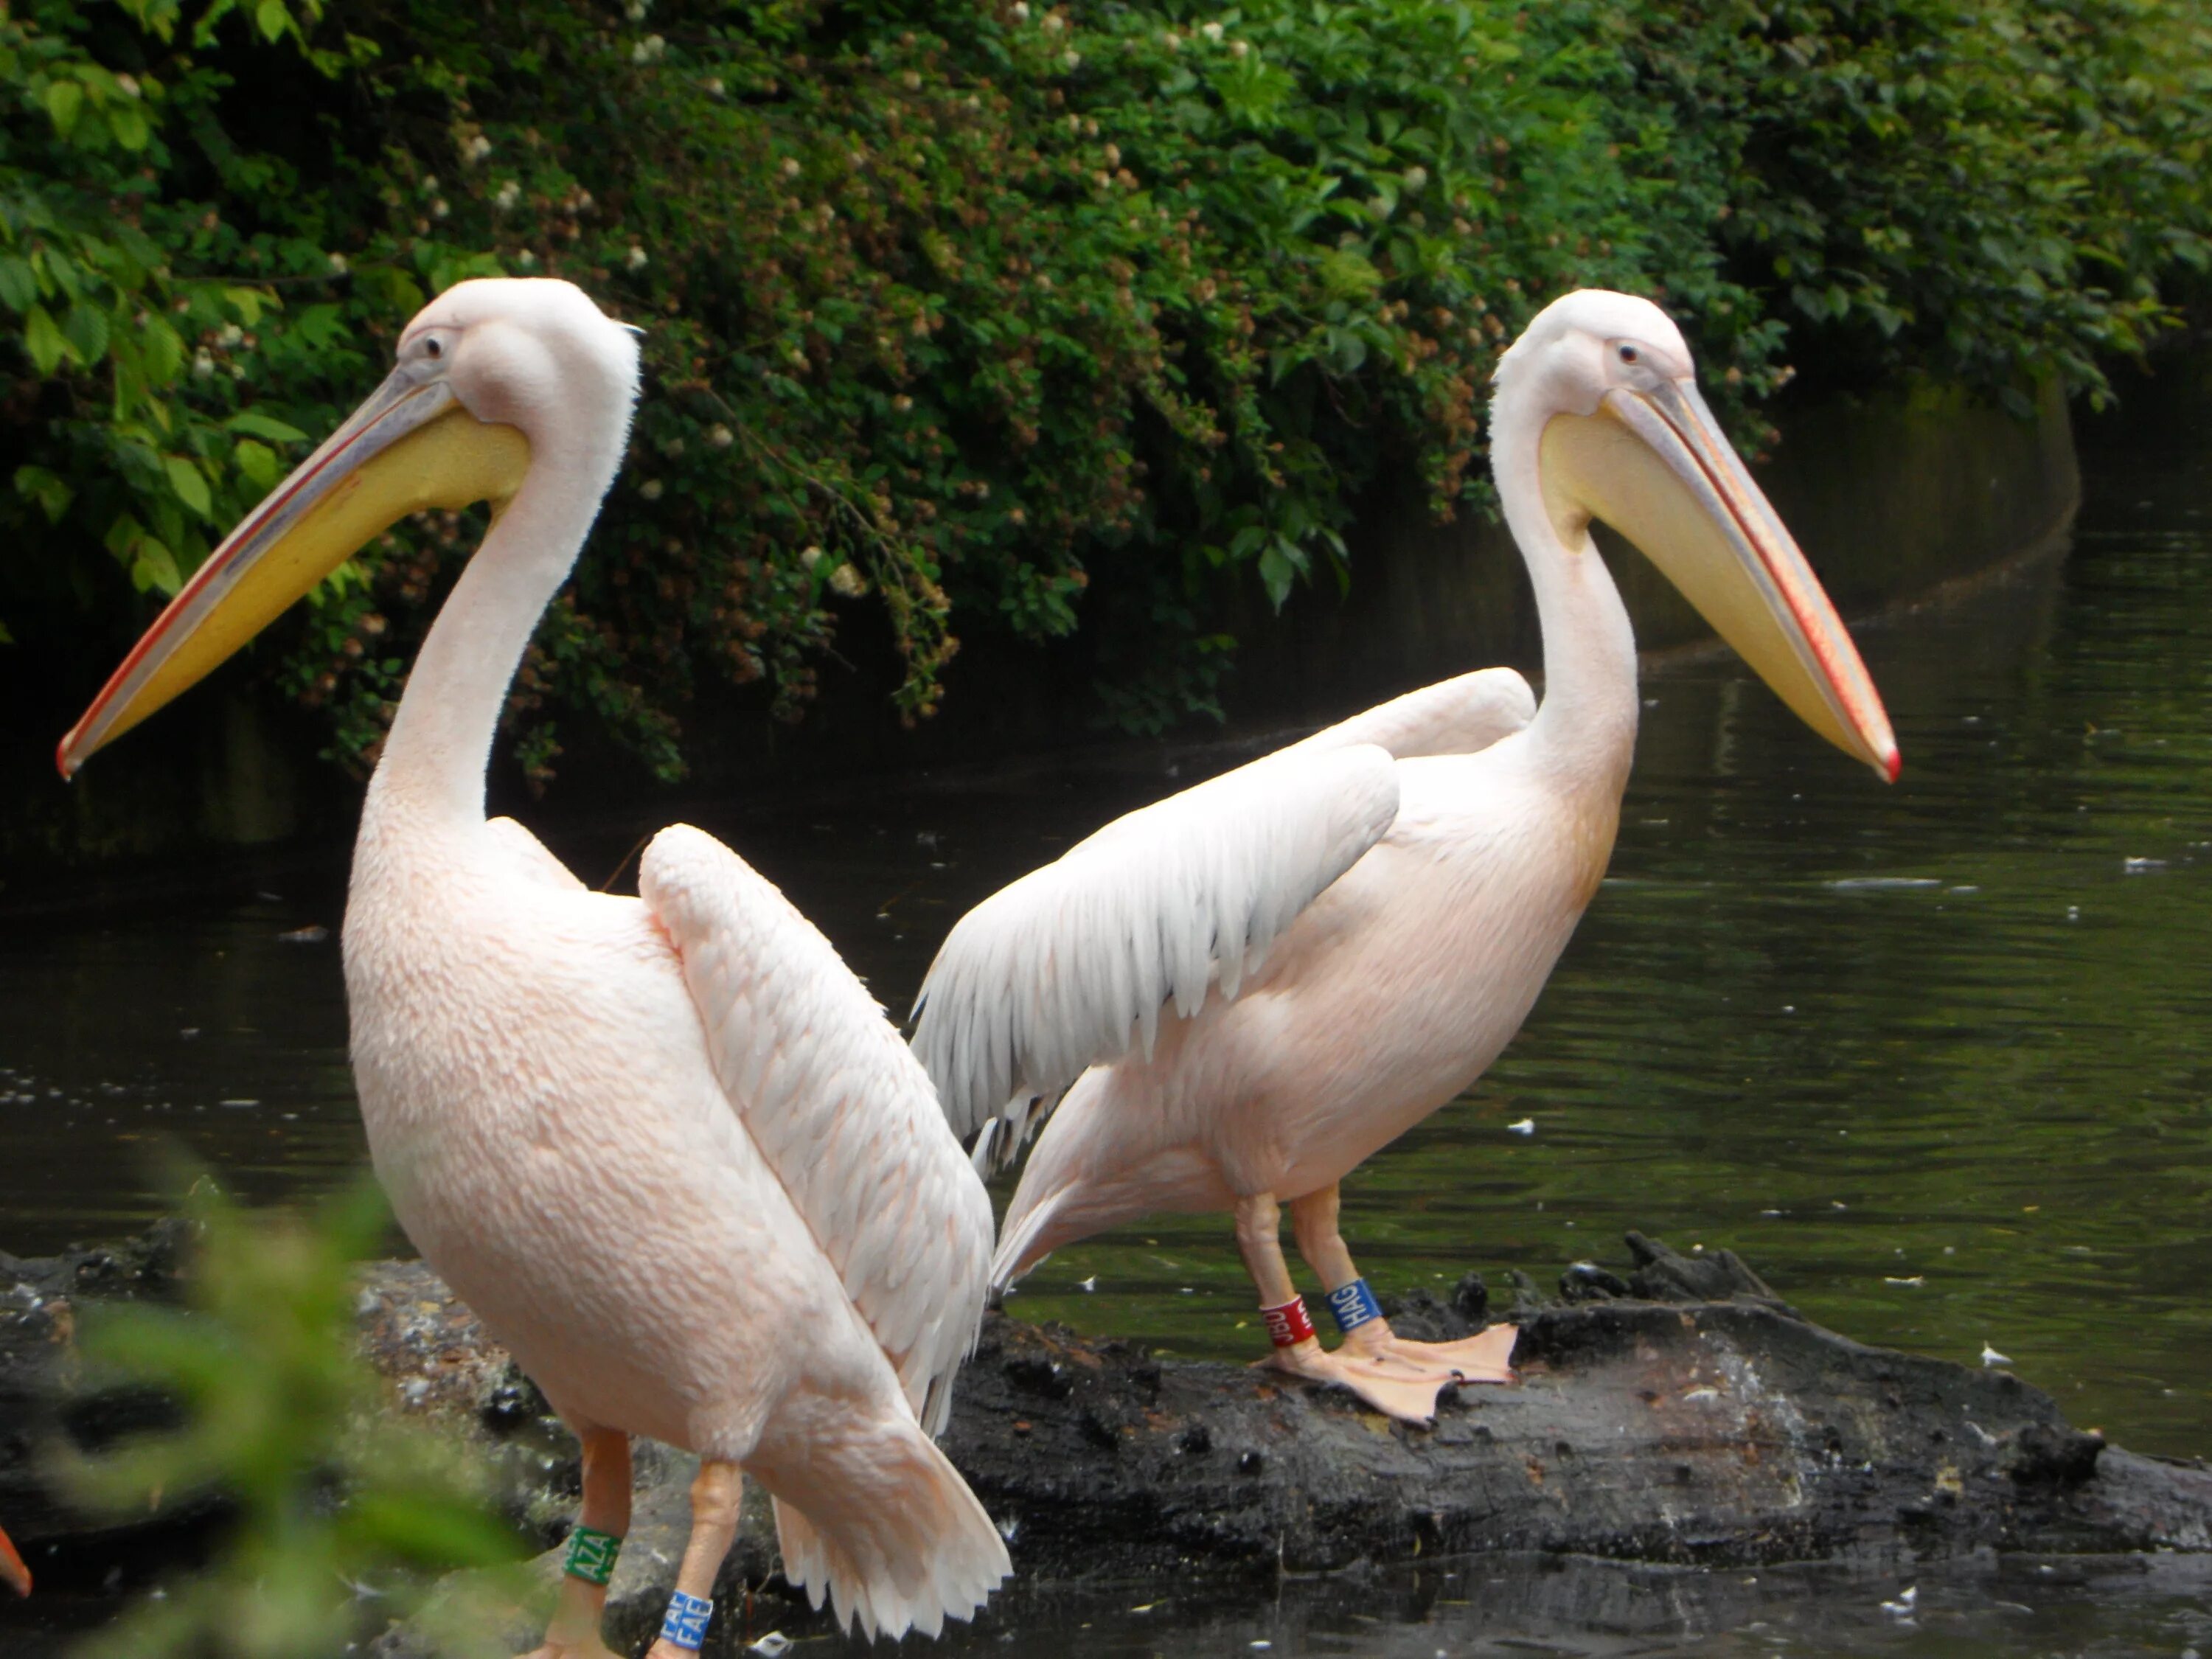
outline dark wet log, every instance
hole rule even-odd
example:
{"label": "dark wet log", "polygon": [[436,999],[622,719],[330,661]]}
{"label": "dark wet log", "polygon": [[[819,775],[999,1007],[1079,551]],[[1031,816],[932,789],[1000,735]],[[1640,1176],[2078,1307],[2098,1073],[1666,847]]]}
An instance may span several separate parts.
{"label": "dark wet log", "polygon": [[[1032,1585],[1216,1570],[1311,1572],[1474,1553],[1560,1552],[1647,1562],[1740,1567],[1793,1561],[1954,1559],[1988,1550],[2074,1553],[2212,1549],[2212,1468],[2131,1455],[2069,1426],[2051,1397],[2010,1376],[1863,1346],[1803,1321],[1728,1252],[1686,1257],[1632,1235],[1630,1271],[1571,1267],[1555,1303],[1521,1279],[1499,1298],[1521,1322],[1519,1385],[1448,1392],[1431,1428],[1387,1421],[1349,1395],[1243,1366],[1158,1360],[1137,1348],[994,1316],[962,1383],[946,1449],[1011,1536],[1016,1567]],[[361,1301],[364,1350],[392,1385],[394,1407],[453,1424],[499,1451],[514,1508],[551,1541],[565,1526],[575,1487],[574,1453],[535,1392],[425,1267],[387,1262],[368,1271]],[[27,1544],[73,1535],[68,1511],[37,1486],[33,1430],[69,1400],[69,1308],[85,1293],[161,1294],[174,1273],[170,1251],[84,1253],[0,1276],[0,1516]],[[612,1629],[644,1631],[658,1615],[684,1536],[689,1460],[656,1454],[641,1461],[638,1522],[614,1588]],[[1391,1310],[1407,1335],[1464,1335],[1492,1312],[1488,1286],[1471,1274],[1445,1300],[1419,1291]],[[779,1589],[765,1509],[756,1492],[723,1589]],[[146,1414],[143,1401],[107,1420],[76,1404],[70,1426],[101,1434]]]}
{"label": "dark wet log", "polygon": [[1044,1576],[1158,1571],[1201,1562],[1317,1571],[1439,1552],[1560,1551],[1662,1562],[1744,1565],[1885,1551],[1948,1557],[1981,1548],[2045,1551],[2212,1550],[2212,1471],[2106,1452],[2100,1438],[2069,1427],[2050,1397],[2011,1376],[1860,1346],[1755,1302],[1667,1304],[1613,1300],[1539,1310],[1522,1328],[1518,1387],[1461,1390],[1428,1429],[1385,1420],[1350,1396],[1231,1366],[1159,1364],[1129,1348],[998,1321],[965,1377],[947,1449],[996,1516],[1014,1526],[1017,1565]]}
{"label": "dark wet log", "polygon": [[64,1542],[73,1558],[100,1569],[173,1544],[192,1531],[204,1531],[221,1507],[214,1501],[173,1507],[143,1522],[90,1522],[55,1489],[42,1449],[61,1434],[91,1449],[128,1433],[167,1425],[173,1418],[165,1401],[141,1391],[82,1389],[76,1338],[81,1311],[92,1302],[174,1299],[187,1237],[185,1223],[172,1220],[122,1243],[73,1248],[55,1257],[19,1259],[0,1251],[0,1518],[43,1582],[53,1547]]}

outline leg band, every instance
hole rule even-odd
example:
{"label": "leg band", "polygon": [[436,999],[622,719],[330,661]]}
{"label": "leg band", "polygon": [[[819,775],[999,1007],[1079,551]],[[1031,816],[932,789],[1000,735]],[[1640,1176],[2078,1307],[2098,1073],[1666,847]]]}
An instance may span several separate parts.
{"label": "leg band", "polygon": [[1347,1334],[1360,1326],[1382,1317],[1382,1310],[1367,1282],[1362,1277],[1328,1292],[1326,1301],[1340,1330]]}
{"label": "leg band", "polygon": [[563,1571],[568,1576],[603,1588],[610,1582],[623,1541],[614,1534],[579,1525],[570,1532]]}
{"label": "leg band", "polygon": [[661,1638],[679,1648],[696,1652],[702,1645],[714,1605],[709,1598],[693,1596],[679,1589],[672,1592],[660,1634]]}
{"label": "leg band", "polygon": [[1294,1296],[1289,1302],[1275,1307],[1264,1307],[1260,1310],[1273,1346],[1278,1348],[1286,1348],[1315,1337],[1315,1332],[1301,1297]]}

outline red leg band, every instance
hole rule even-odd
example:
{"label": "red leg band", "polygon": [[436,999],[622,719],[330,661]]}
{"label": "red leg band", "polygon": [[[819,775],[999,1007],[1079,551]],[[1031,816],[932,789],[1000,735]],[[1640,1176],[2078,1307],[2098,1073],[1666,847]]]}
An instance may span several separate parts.
{"label": "red leg band", "polygon": [[1289,1347],[1315,1337],[1315,1330],[1307,1314],[1302,1297],[1294,1296],[1290,1301],[1275,1307],[1264,1307],[1260,1310],[1273,1344],[1277,1348]]}

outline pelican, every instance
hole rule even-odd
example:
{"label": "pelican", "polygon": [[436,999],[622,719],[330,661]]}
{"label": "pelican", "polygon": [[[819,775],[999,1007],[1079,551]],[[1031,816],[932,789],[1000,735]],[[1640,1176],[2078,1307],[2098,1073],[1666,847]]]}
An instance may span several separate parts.
{"label": "pelican", "polygon": [[860,1630],[895,1635],[969,1616],[1011,1571],[1003,1540],[933,1439],[981,1318],[993,1231],[990,1203],[907,1046],[829,944],[768,881],[696,828],[664,830],[644,854],[637,898],[591,892],[519,823],[484,817],[487,759],[507,688],[538,618],[571,569],[623,457],[640,380],[637,342],[573,285],[553,280],[482,280],[450,289],[407,325],[389,379],[207,559],[59,746],[63,775],[203,676],[368,540],[410,511],[490,502],[493,525],[426,637],[365,797],[343,934],[353,1060],[373,1160],[408,1236],[535,1380],[582,1443],[583,1496],[558,1601],[538,1659],[598,1659],[606,1582],[629,1516],[629,1436],[642,1434],[698,1453],[691,1532],[654,1659],[677,1659],[699,1646],[748,1472],[773,1494],[786,1574]]}
{"label": "pelican", "polygon": [[[1012,1145],[1058,1099],[1004,1220],[991,1278],[999,1292],[1059,1247],[1151,1212],[1230,1211],[1281,1370],[1351,1387],[1383,1412],[1421,1421],[1448,1381],[1510,1381],[1512,1328],[1435,1346],[1397,1339],[1352,1261],[1338,1224],[1340,1181],[1480,1076],[1521,1025],[1607,868],[1639,709],[1631,623],[1588,527],[1602,519],[1640,547],[1809,726],[1891,781],[1900,763],[1882,705],[1832,604],[1702,400],[1681,334],[1655,305],[1622,294],[1583,290],[1553,302],[1499,362],[1492,416],[1492,458],[1501,507],[1529,570],[1542,630],[1547,693],[1540,708],[1519,674],[1492,668],[1418,690],[1117,821],[969,912],[942,945],[918,997],[915,1044],[957,1130]],[[1345,1338],[1331,1352],[1315,1336],[1279,1240],[1281,1204]]]}

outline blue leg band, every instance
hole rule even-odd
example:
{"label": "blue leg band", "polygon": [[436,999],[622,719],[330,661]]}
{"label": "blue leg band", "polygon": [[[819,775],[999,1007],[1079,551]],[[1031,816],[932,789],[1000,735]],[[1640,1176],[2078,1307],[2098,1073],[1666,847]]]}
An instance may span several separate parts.
{"label": "blue leg band", "polygon": [[1368,1284],[1363,1277],[1328,1292],[1326,1301],[1340,1331],[1347,1334],[1360,1326],[1382,1317],[1382,1310]]}
{"label": "blue leg band", "polygon": [[690,1595],[679,1589],[672,1593],[661,1632],[661,1638],[680,1648],[696,1652],[703,1644],[713,1606],[711,1599]]}

